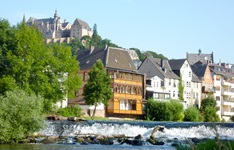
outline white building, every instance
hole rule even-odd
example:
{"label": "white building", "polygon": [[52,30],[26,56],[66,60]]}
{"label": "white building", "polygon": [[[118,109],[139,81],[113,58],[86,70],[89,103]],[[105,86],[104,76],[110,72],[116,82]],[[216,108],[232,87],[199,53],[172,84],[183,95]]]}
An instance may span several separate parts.
{"label": "white building", "polygon": [[226,68],[226,67],[214,64],[210,64],[210,68],[213,76],[214,84],[216,91],[214,94],[214,98],[216,99],[218,114],[221,119],[229,120],[232,115],[233,117],[234,113],[234,75],[232,72],[231,68]]}
{"label": "white building", "polygon": [[177,59],[175,60],[169,60],[169,63],[172,70],[176,75],[181,77],[182,79],[182,84],[184,87],[183,96],[185,103],[186,101],[187,106],[199,106],[201,99],[201,82],[195,74],[193,74],[191,67],[187,60],[188,59]]}
{"label": "white building", "polygon": [[146,98],[152,97],[153,98],[157,100],[176,99],[178,99],[178,91],[179,77],[172,71],[168,62],[168,60],[163,60],[163,59],[147,57],[142,63],[138,69],[139,73],[143,73],[146,74],[146,85],[147,83],[146,92]]}

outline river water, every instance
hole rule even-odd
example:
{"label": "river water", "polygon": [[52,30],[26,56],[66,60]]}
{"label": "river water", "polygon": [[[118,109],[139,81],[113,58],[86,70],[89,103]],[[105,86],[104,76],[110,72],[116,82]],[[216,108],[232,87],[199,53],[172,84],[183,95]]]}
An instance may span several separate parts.
{"label": "river water", "polygon": [[[149,122],[127,121],[88,121],[82,122],[60,121],[45,121],[45,128],[38,133],[47,136],[63,136],[67,137],[67,140],[61,144],[57,143],[53,144],[28,144],[6,145],[0,145],[0,149],[9,150],[15,149],[18,150],[45,150],[49,149],[56,150],[71,150],[75,149],[84,150],[89,149],[104,150],[111,149],[115,150],[120,149],[124,150],[131,149],[141,149],[145,150],[152,149],[169,149],[173,150],[176,148],[171,145],[176,142],[184,142],[188,139],[196,138],[197,139],[214,139],[215,137],[214,123],[204,123],[182,122]],[[165,144],[161,146],[149,145],[151,144],[147,143],[142,146],[134,146],[126,144],[122,145],[116,142],[112,145],[102,145],[94,144],[82,145],[77,142],[72,141],[72,137],[79,135],[91,134],[108,136],[115,135],[121,135],[123,134],[130,137],[134,137],[140,134],[143,136],[143,140],[149,138],[151,133],[155,126],[164,126],[164,132],[157,132],[154,134],[157,140],[165,142]],[[234,123],[215,123],[220,139],[234,140]]]}

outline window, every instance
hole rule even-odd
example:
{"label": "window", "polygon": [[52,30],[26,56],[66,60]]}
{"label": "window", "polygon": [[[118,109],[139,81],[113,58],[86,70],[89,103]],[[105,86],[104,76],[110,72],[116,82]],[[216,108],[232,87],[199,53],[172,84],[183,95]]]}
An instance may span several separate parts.
{"label": "window", "polygon": [[191,87],[191,82],[186,82],[186,86],[189,87]]}
{"label": "window", "polygon": [[120,110],[125,110],[125,100],[120,100]]}
{"label": "window", "polygon": [[173,91],[173,97],[175,97],[175,91]]}
{"label": "window", "polygon": [[192,74],[189,70],[189,77],[192,77]]}
{"label": "window", "polygon": [[220,101],[220,96],[216,96],[216,101]]}
{"label": "window", "polygon": [[170,94],[165,94],[165,99],[169,99],[170,98]]}
{"label": "window", "polygon": [[83,81],[87,81],[89,77],[88,73],[86,72],[84,72],[84,76]]}
{"label": "window", "polygon": [[159,98],[159,94],[158,93],[154,93],[153,96],[153,98],[158,99]]}

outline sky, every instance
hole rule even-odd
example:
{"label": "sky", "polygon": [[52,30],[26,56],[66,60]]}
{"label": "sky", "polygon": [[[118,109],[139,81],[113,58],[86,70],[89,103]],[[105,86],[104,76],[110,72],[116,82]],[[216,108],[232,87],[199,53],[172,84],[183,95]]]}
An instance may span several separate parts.
{"label": "sky", "polygon": [[199,48],[203,54],[211,54],[213,51],[215,64],[219,61],[227,63],[234,63],[234,0],[71,0],[67,1],[57,0],[18,0],[16,1],[10,0],[1,1],[0,18],[8,20],[13,26],[22,21],[24,13],[27,21],[31,16],[38,19],[45,18],[49,18],[54,16],[55,10],[57,10],[58,14],[63,20],[65,19],[72,24],[76,18],[78,18],[88,23],[91,28],[96,24],[98,33],[103,39],[108,38],[113,43],[127,49],[134,47],[139,49],[143,52],[149,50],[165,56],[170,59],[179,59],[186,58],[186,53],[198,53]]}

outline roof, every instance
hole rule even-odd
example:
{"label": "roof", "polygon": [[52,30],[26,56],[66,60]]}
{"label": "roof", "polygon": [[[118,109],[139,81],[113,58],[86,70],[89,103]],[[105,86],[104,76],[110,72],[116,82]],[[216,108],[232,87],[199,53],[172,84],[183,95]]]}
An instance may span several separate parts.
{"label": "roof", "polygon": [[212,72],[216,74],[221,75],[228,78],[234,78],[234,75],[229,68],[226,68],[222,66],[215,64],[209,64],[210,70]]}
{"label": "roof", "polygon": [[91,29],[88,24],[89,23],[87,23],[84,21],[78,18],[76,18],[73,24],[74,25],[77,21],[79,23],[82,28],[90,29],[91,31]]}
{"label": "roof", "polygon": [[206,64],[193,64],[195,65],[191,65],[191,68],[194,73],[200,78],[204,77],[205,72],[208,65]]}
{"label": "roof", "polygon": [[117,69],[121,70],[137,72],[133,62],[130,57],[130,56],[127,51],[123,49],[110,47],[105,47],[107,48],[97,48],[86,50],[79,50],[77,54],[77,59],[79,62],[80,68],[81,70],[90,69],[92,68],[93,64],[95,64],[97,60],[101,60],[106,68]]}
{"label": "roof", "polygon": [[163,73],[166,78],[175,79],[179,79],[179,78],[172,70],[168,61],[169,60],[157,58],[153,58],[153,60],[158,66]]}
{"label": "roof", "polygon": [[204,64],[207,63],[208,60],[211,64],[212,63],[214,62],[213,57],[213,53],[209,54],[202,54],[200,48],[198,52],[199,53],[194,54],[196,53],[187,53],[187,58],[188,62],[192,65],[199,61]]}
{"label": "roof", "polygon": [[34,24],[43,23],[41,22],[46,23],[53,24],[54,20],[54,18],[48,18],[38,19],[31,17],[30,17],[27,22],[28,23],[36,23]]}
{"label": "roof", "polygon": [[193,82],[197,82],[201,83],[202,82],[197,75],[193,72],[192,75],[192,80]]}
{"label": "roof", "polygon": [[186,60],[187,59],[172,59],[174,60],[169,60],[169,63],[172,70],[180,70]]}
{"label": "roof", "polygon": [[145,73],[147,75],[147,79],[149,79],[155,76],[157,76],[162,79],[165,78],[175,79],[179,79],[179,77],[172,71],[170,66],[168,62],[168,60],[162,59],[157,58],[147,57],[143,62],[139,68],[138,69],[139,72],[141,73]]}

